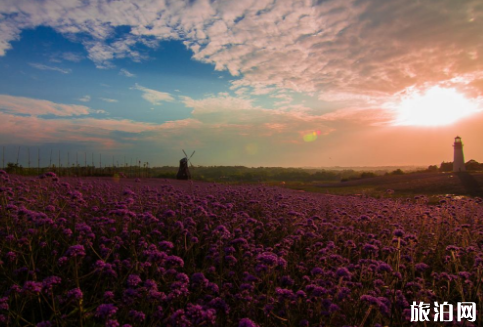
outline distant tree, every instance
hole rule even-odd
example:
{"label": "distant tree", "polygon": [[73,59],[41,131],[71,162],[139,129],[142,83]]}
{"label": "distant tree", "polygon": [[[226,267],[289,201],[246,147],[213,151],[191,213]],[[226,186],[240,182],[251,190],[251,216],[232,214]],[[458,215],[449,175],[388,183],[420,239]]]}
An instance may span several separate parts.
{"label": "distant tree", "polygon": [[427,171],[430,172],[434,172],[438,171],[438,169],[437,165],[430,165],[429,167],[428,165]]}
{"label": "distant tree", "polygon": [[360,178],[364,179],[365,178],[371,178],[376,177],[376,174],[372,172],[362,172],[360,176]]}
{"label": "distant tree", "polygon": [[393,171],[389,174],[394,175],[402,175],[405,173],[400,169],[398,169]]}
{"label": "distant tree", "polygon": [[442,162],[440,165],[440,166],[439,170],[443,172],[451,172],[453,169],[453,162]]}
{"label": "distant tree", "polygon": [[483,164],[481,164],[475,160],[472,159],[465,163],[466,169],[466,170],[470,171],[474,171],[483,170]]}
{"label": "distant tree", "polygon": [[6,172],[9,173],[18,173],[23,171],[23,167],[17,163],[7,163],[7,167],[5,169]]}

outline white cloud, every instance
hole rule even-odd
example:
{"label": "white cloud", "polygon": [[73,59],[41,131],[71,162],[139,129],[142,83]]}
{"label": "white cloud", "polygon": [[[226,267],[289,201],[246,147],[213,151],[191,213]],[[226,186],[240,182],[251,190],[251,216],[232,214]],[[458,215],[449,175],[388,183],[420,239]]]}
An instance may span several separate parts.
{"label": "white cloud", "polygon": [[136,75],[132,73],[131,74],[128,70],[124,69],[120,69],[119,75],[122,75],[128,77],[135,77]]}
{"label": "white cloud", "polygon": [[83,56],[77,53],[70,52],[66,52],[62,54],[61,57],[65,60],[73,62],[79,62],[83,60],[84,58]]}
{"label": "white cloud", "polygon": [[99,99],[101,99],[103,101],[110,103],[116,103],[119,101],[115,99],[113,99],[100,97]]}
{"label": "white cloud", "polygon": [[71,73],[72,70],[70,69],[65,69],[57,67],[44,65],[45,64],[33,63],[29,63],[29,65],[37,69],[42,70],[46,70],[57,71],[61,73],[66,74]]}
{"label": "white cloud", "polygon": [[86,95],[78,99],[79,101],[84,102],[89,102],[91,100],[91,96],[90,95]]}
{"label": "white cloud", "polygon": [[143,92],[143,93],[142,97],[153,105],[161,105],[162,102],[169,102],[174,101],[174,98],[168,93],[155,90],[144,87],[136,83],[131,89],[139,90]]}

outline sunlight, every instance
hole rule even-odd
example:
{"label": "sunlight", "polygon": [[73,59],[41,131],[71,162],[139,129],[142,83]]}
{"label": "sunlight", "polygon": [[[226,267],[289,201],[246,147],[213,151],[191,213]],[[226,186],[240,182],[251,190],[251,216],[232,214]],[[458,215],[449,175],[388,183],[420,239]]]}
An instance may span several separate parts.
{"label": "sunlight", "polygon": [[460,119],[468,116],[479,111],[477,104],[470,100],[453,88],[443,88],[438,86],[434,86],[423,93],[416,91],[402,100],[395,108],[397,112],[397,117],[393,125],[414,126],[439,126],[452,124]]}

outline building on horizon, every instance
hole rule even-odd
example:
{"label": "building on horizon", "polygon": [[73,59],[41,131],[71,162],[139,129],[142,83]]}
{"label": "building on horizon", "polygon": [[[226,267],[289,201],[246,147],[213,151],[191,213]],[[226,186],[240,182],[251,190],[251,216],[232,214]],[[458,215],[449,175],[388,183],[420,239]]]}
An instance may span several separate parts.
{"label": "building on horizon", "polygon": [[464,163],[463,145],[461,139],[461,137],[457,136],[456,135],[455,139],[453,147],[454,147],[454,153],[453,168],[453,172],[462,172],[466,171],[465,162]]}

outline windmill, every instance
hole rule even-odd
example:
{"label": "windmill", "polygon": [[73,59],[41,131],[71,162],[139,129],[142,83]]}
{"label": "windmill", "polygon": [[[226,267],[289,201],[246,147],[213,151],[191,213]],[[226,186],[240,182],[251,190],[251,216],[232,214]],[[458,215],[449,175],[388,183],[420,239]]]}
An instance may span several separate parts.
{"label": "windmill", "polygon": [[179,169],[176,178],[180,180],[191,180],[191,176],[188,165],[189,166],[193,168],[194,168],[190,160],[194,154],[195,152],[194,150],[190,157],[188,157],[188,156],[184,150],[182,150],[185,156],[185,157],[180,160]]}

